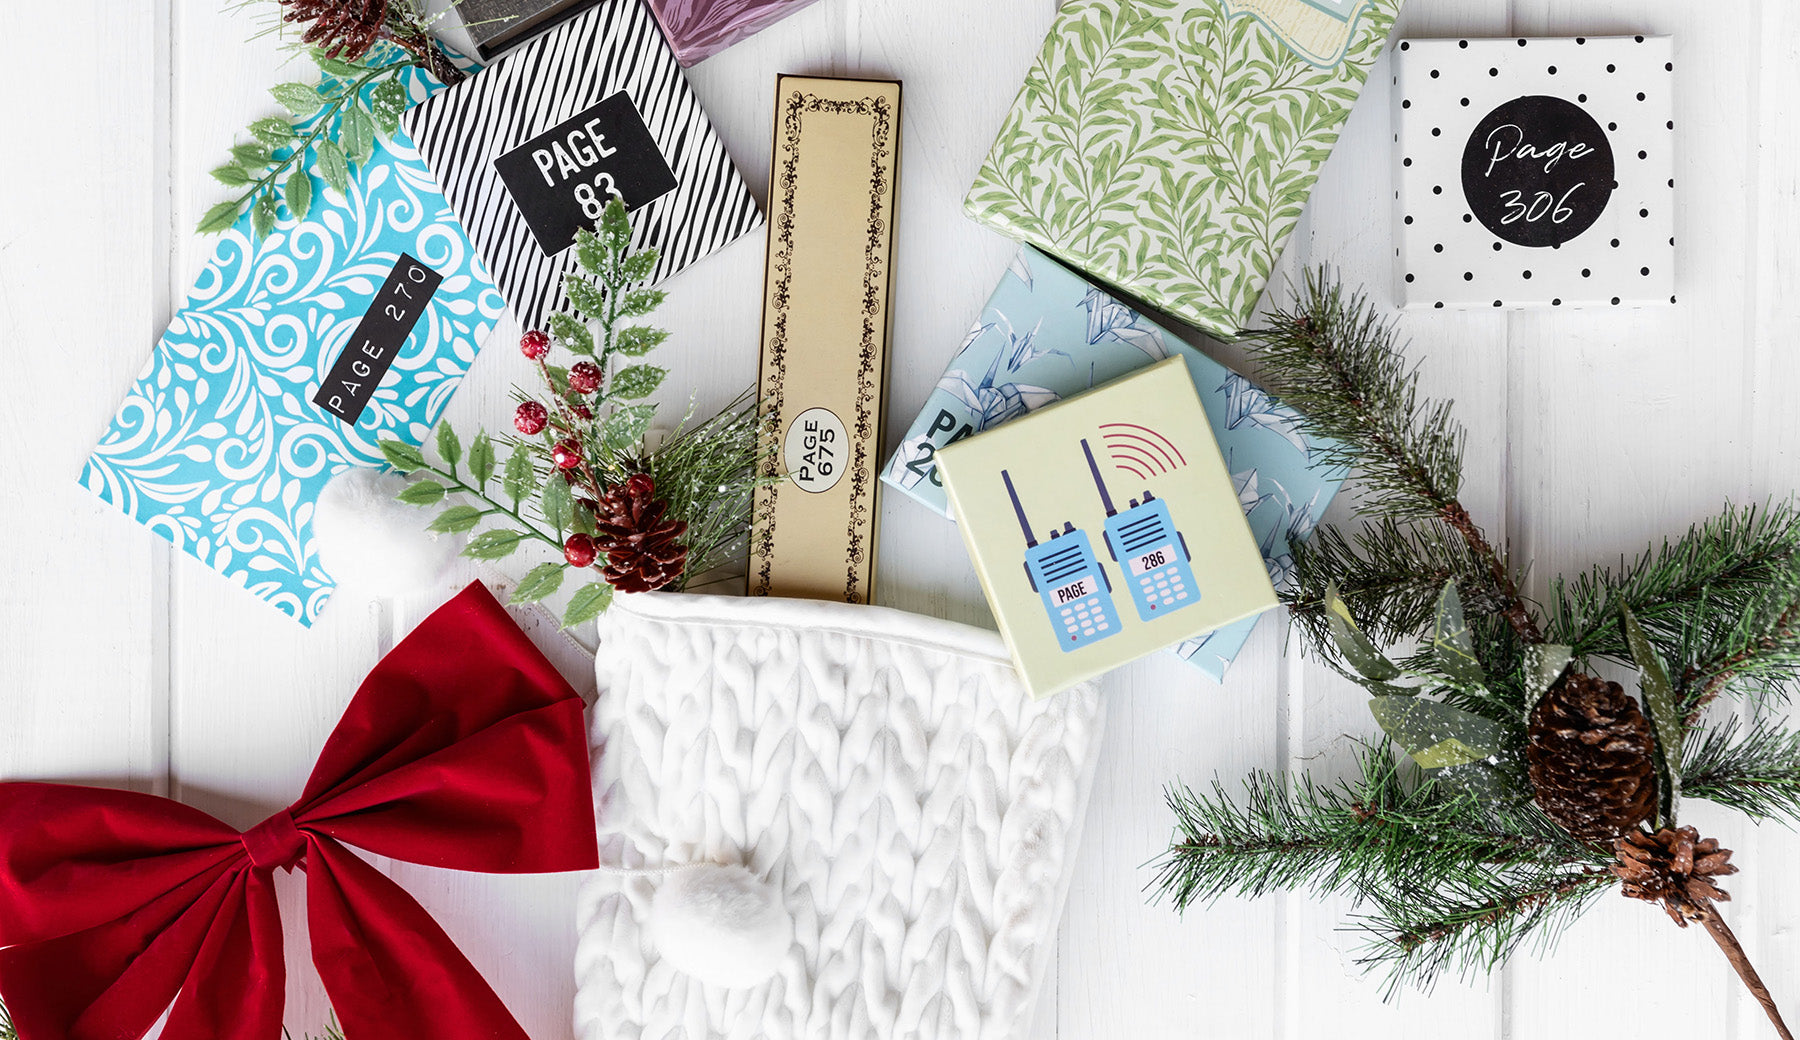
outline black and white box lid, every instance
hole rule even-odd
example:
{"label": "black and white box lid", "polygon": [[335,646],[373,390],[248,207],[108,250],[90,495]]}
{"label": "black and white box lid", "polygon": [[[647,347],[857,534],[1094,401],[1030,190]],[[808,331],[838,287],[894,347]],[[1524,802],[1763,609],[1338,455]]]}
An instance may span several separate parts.
{"label": "black and white box lid", "polygon": [[523,328],[540,328],[551,314],[569,307],[563,280],[576,266],[572,245],[577,227],[591,227],[606,202],[616,193],[632,212],[632,248],[656,248],[660,259],[647,284],[656,284],[761,225],[762,216],[643,0],[605,0],[506,55],[487,69],[407,112],[405,126]]}

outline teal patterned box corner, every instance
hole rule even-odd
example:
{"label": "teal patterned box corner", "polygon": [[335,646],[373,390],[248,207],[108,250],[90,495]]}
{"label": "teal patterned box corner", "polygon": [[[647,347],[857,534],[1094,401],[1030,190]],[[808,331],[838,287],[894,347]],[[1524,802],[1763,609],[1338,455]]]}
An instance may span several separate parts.
{"label": "teal patterned box corner", "polygon": [[[319,563],[312,534],[313,505],[330,478],[348,467],[384,465],[377,441],[391,437],[419,446],[440,415],[506,306],[427,169],[399,130],[352,169],[347,196],[313,176],[311,211],[299,222],[285,209],[270,236],[254,238],[248,212],[218,240],[216,249],[88,460],[80,479],[89,490],[277,609],[310,627],[336,585]],[[357,333],[377,302],[414,322],[353,427],[314,401],[340,357],[372,344]],[[414,66],[398,73],[412,104],[442,88],[437,80]],[[415,264],[423,264],[441,278],[427,298],[418,287],[429,280]],[[382,292],[390,276],[400,286],[391,296]],[[421,277],[411,284],[401,283],[405,271]],[[421,305],[409,314],[406,293]]]}
{"label": "teal patterned box corner", "polygon": [[1009,236],[1030,243],[1105,282],[1218,336],[1233,337],[1246,325],[1369,71],[1385,44],[1402,0],[1067,0],[964,203],[968,214]]}
{"label": "teal patterned box corner", "polygon": [[[1308,537],[1347,475],[1341,468],[1323,463],[1323,443],[1306,437],[1295,414],[1243,377],[1226,369],[1040,252],[1025,245],[1013,261],[975,325],[881,475],[884,482],[948,518],[951,512],[933,460],[937,449],[1177,354],[1185,359],[1250,526],[1278,590],[1288,582],[1293,563],[1289,544]],[[1249,636],[1256,620],[1251,618],[1179,645],[1175,650],[1218,682]]]}

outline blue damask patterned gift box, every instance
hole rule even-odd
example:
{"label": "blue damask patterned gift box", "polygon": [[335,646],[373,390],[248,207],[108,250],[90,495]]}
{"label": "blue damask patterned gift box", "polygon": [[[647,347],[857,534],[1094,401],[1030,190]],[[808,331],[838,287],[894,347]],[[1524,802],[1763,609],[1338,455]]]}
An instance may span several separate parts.
{"label": "blue damask patterned gift box", "polygon": [[[314,552],[311,524],[315,501],[329,479],[348,467],[382,465],[378,440],[390,436],[418,445],[435,423],[506,306],[430,174],[402,132],[378,141],[370,161],[354,167],[346,196],[313,177],[312,205],[304,220],[282,219],[267,237],[254,237],[248,211],[224,236],[83,470],[85,486],[174,544],[303,624],[311,625],[335,586]],[[443,86],[416,66],[398,74],[414,104]]]}
{"label": "blue damask patterned gift box", "polygon": [[[1290,543],[1308,537],[1347,474],[1320,461],[1322,445],[1302,433],[1297,415],[1249,381],[1223,367],[1044,254],[1025,245],[1014,261],[881,477],[889,485],[948,517],[951,513],[933,457],[939,448],[1172,356],[1184,357],[1253,533],[1278,590],[1287,581],[1292,565]],[[1175,651],[1218,681],[1251,633],[1254,617],[1180,644]]]}

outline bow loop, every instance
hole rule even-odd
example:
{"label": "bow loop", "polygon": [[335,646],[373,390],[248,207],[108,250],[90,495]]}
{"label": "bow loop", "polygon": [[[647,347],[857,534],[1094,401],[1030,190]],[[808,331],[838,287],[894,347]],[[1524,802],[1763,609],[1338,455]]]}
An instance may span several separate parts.
{"label": "bow loop", "polygon": [[353,1035],[434,1036],[446,1040],[526,1040],[525,1034],[481,976],[415,900],[342,844],[410,862],[497,873],[539,873],[593,868],[598,860],[581,700],[523,635],[485,588],[475,583],[428,618],[369,674],[332,734],[299,801],[242,834],[197,810],[147,795],[50,784],[0,783],[0,993],[21,1035],[36,1040],[136,1040],[166,1012],[165,1040],[278,1040],[285,989],[283,934],[271,874],[306,866],[313,956],[334,1007]]}
{"label": "bow loop", "polygon": [[242,835],[241,841],[254,867],[267,873],[278,869],[290,871],[301,863],[307,852],[306,838],[296,827],[291,809],[283,809]]}

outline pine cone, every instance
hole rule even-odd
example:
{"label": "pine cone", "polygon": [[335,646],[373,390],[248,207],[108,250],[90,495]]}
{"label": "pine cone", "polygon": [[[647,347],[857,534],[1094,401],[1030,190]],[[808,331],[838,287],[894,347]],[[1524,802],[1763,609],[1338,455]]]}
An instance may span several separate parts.
{"label": "pine cone", "polygon": [[1649,721],[1619,684],[1573,672],[1545,694],[1530,715],[1526,754],[1536,801],[1545,813],[1580,840],[1609,841],[1646,819],[1653,811],[1657,797],[1654,752]]}
{"label": "pine cone", "polygon": [[352,61],[362,58],[381,36],[388,17],[389,0],[279,0],[284,11],[283,22],[311,22],[302,37],[304,43],[317,45],[331,57]]}
{"label": "pine cone", "polygon": [[1731,851],[1720,847],[1716,839],[1700,839],[1696,828],[1684,826],[1678,829],[1665,828],[1653,835],[1637,829],[1618,839],[1614,846],[1618,861],[1609,868],[1622,882],[1625,896],[1660,903],[1671,918],[1682,927],[1705,916],[1714,901],[1729,901],[1729,894],[1714,885],[1712,879],[1737,873],[1739,868],[1730,864]]}
{"label": "pine cone", "polygon": [[604,578],[621,592],[653,591],[668,585],[682,576],[687,560],[687,548],[678,541],[687,533],[687,522],[666,518],[667,504],[654,497],[654,482],[647,474],[640,473],[608,490],[596,511],[596,547],[607,556]]}

